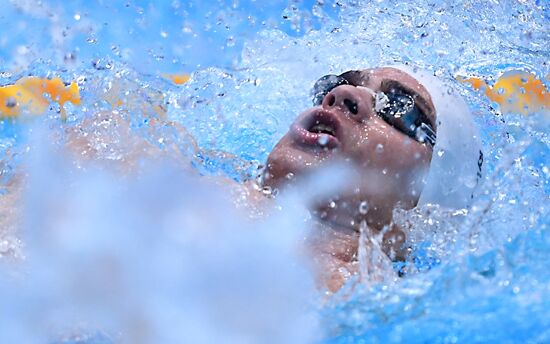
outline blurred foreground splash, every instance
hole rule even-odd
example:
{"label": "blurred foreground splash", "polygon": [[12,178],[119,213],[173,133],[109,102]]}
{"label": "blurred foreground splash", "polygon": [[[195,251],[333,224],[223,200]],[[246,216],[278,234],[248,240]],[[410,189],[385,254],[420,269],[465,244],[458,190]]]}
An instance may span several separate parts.
{"label": "blurred foreground splash", "polygon": [[[359,343],[541,343],[550,341],[550,236],[549,232],[550,150],[548,102],[549,10],[543,1],[460,2],[453,5],[440,1],[412,3],[388,1],[282,1],[267,5],[219,1],[210,5],[174,1],[166,6],[139,0],[120,5],[21,1],[3,2],[5,31],[0,46],[5,69],[0,73],[0,109],[6,118],[0,123],[0,215],[0,343]],[[471,209],[447,210],[432,206],[395,212],[393,220],[408,231],[408,243],[414,252],[401,268],[406,276],[362,285],[354,277],[338,294],[327,297],[314,289],[307,258],[298,250],[307,226],[299,200],[281,200],[273,210],[251,209],[244,204],[243,190],[218,186],[210,177],[229,178],[240,182],[252,178],[273,146],[299,112],[310,105],[309,88],[320,75],[351,69],[402,62],[430,70],[459,90],[468,101],[480,127],[485,148],[485,175]],[[192,78],[169,77],[189,72]]]}

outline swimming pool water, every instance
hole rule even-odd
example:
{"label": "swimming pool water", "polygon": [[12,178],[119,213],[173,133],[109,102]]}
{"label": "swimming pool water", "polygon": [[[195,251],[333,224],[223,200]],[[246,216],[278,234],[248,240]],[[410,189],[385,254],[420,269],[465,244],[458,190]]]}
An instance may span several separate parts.
{"label": "swimming pool water", "polygon": [[[548,109],[524,115],[498,112],[498,105],[453,78],[470,74],[493,81],[507,70],[531,71],[549,87],[549,8],[544,1],[417,1],[281,1],[151,2],[147,1],[105,2],[1,1],[0,82],[5,85],[29,74],[42,77],[60,76],[66,81],[78,80],[83,104],[66,106],[67,120],[61,121],[55,105],[40,117],[1,122],[2,178],[0,249],[3,276],[0,285],[0,343],[78,342],[77,336],[91,335],[82,342],[389,343],[542,343],[550,341],[549,214],[550,147]],[[231,205],[243,197],[240,190],[221,191],[190,176],[186,168],[239,180],[250,179],[300,110],[310,106],[310,87],[319,76],[329,73],[393,63],[406,63],[427,69],[446,80],[466,98],[480,128],[485,152],[485,176],[470,210],[448,211],[434,206],[396,212],[395,220],[414,229],[407,238],[414,251],[405,277],[359,287],[353,278],[339,294],[328,298],[315,292],[306,259],[296,250],[308,216],[295,199],[280,199],[276,208],[263,216]],[[161,77],[161,73],[191,73],[191,80],[180,87]],[[89,145],[66,152],[65,143],[88,139]],[[195,153],[193,137],[202,151]]]}

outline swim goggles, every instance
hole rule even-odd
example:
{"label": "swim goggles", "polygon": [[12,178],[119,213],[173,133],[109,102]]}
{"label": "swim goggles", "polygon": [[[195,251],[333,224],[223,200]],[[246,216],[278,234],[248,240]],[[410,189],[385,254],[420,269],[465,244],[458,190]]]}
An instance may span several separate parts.
{"label": "swim goggles", "polygon": [[[390,125],[403,133],[421,143],[427,143],[434,147],[436,140],[436,135],[434,130],[425,114],[421,111],[415,103],[414,97],[403,90],[397,88],[393,88],[386,92],[375,92],[367,88],[362,86],[361,71],[349,71],[339,75],[325,75],[315,82],[312,92],[314,106],[321,105],[325,96],[336,87],[343,85],[349,85],[358,87],[362,87],[369,91],[374,97],[374,110],[380,117]],[[357,104],[351,102],[344,103],[352,113],[357,114]]]}

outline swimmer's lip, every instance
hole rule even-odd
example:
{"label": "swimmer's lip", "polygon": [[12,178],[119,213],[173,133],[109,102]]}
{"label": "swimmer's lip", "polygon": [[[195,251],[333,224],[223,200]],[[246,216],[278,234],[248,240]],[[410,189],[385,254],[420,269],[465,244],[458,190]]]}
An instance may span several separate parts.
{"label": "swimmer's lip", "polygon": [[[291,133],[294,139],[303,144],[316,147],[323,148],[334,149],[340,145],[339,137],[340,125],[336,115],[329,111],[321,109],[316,109],[301,120],[294,123],[291,128]],[[330,128],[333,134],[323,133],[316,133],[309,130],[316,125],[322,125]]]}

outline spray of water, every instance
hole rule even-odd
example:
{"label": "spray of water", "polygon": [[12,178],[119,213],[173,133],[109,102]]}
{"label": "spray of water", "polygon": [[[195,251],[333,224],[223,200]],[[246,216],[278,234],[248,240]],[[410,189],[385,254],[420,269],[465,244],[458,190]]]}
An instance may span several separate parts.
{"label": "spray of water", "polygon": [[[275,19],[241,16],[238,7],[226,10],[212,9],[203,28],[184,3],[172,2],[169,9],[130,3],[129,12],[94,4],[89,14],[72,7],[64,11],[44,0],[39,7],[27,1],[5,7],[6,18],[20,18],[22,25],[6,25],[1,45],[15,50],[0,49],[1,62],[10,60],[16,68],[1,73],[2,83],[12,83],[28,72],[42,77],[56,75],[68,81],[77,80],[84,96],[81,107],[66,105],[67,121],[61,123],[56,106],[48,110],[41,130],[31,128],[24,122],[1,122],[2,176],[0,252],[4,266],[0,294],[0,332],[5,342],[40,343],[98,333],[114,342],[306,342],[315,338],[314,320],[310,318],[311,273],[295,248],[304,226],[303,202],[283,201],[270,211],[259,208],[251,211],[265,220],[250,220],[247,205],[234,210],[233,202],[244,204],[245,191],[223,189],[190,175],[217,176],[239,181],[250,179],[299,111],[309,106],[309,89],[318,76],[364,67],[400,63],[423,67],[453,85],[455,75],[473,74],[490,79],[509,69],[528,70],[542,80],[548,75],[548,9],[542,1],[507,1],[476,3],[368,1],[317,2],[311,11],[304,11],[303,2],[291,2],[283,13],[292,33],[283,32]],[[546,113],[501,116],[493,103],[472,90],[457,84],[476,116],[486,151],[486,178],[469,209],[447,210],[432,204],[410,210],[396,209],[393,221],[405,231],[410,254],[402,269],[406,276],[396,282],[376,269],[381,254],[375,237],[362,225],[359,277],[376,276],[367,289],[357,287],[353,276],[340,293],[318,308],[325,342],[506,342],[513,331],[518,342],[546,342],[550,339],[548,254],[549,126]],[[222,26],[231,35],[222,39],[225,51],[239,50],[224,67],[196,68],[207,46],[216,44],[207,35]],[[153,75],[159,65],[172,68],[188,54],[193,78],[179,88]],[[96,15],[107,11],[130,29],[127,36],[112,39]],[[181,35],[161,26],[154,13],[175,13]],[[240,36],[233,29],[248,22],[261,31]],[[39,38],[34,43],[20,33],[34,30]],[[183,35],[197,38],[181,45]],[[140,45],[135,36],[146,37],[147,44]],[[20,137],[33,137],[40,131],[32,144]]]}

